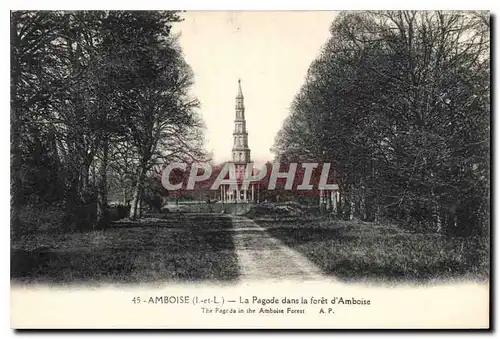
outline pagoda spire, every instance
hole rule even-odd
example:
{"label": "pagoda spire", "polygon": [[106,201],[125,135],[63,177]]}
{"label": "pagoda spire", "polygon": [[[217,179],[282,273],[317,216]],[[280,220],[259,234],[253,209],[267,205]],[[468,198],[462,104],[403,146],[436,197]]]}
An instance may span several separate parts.
{"label": "pagoda spire", "polygon": [[246,164],[250,162],[250,150],[248,146],[248,133],[246,128],[245,111],[243,93],[242,95],[241,81],[242,80],[238,79],[238,93],[236,97],[235,114],[235,121],[234,119],[235,126],[233,134],[234,141],[233,142],[232,154],[233,162],[237,164]]}
{"label": "pagoda spire", "polygon": [[242,80],[238,79],[238,93],[236,97],[237,98],[244,98],[243,95],[241,85],[241,81]]}

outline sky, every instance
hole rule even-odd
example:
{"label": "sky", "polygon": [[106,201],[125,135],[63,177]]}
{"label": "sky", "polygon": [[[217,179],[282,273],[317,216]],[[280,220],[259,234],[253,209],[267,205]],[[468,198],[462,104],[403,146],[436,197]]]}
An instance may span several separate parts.
{"label": "sky", "polygon": [[195,11],[182,14],[184,21],[175,25],[173,29],[175,33],[180,33],[180,44],[186,60],[194,72],[195,80],[192,92],[200,102],[200,113],[206,125],[206,150],[212,152],[214,162],[230,161],[233,141],[232,134],[234,128],[235,110],[234,110],[239,78],[243,89],[249,144],[252,160],[259,165],[274,158],[271,149],[276,135],[289,112],[290,105],[301,87],[310,64],[314,60],[329,37],[329,28],[337,13],[327,11],[275,12],[218,12],[214,11],[206,12]]}

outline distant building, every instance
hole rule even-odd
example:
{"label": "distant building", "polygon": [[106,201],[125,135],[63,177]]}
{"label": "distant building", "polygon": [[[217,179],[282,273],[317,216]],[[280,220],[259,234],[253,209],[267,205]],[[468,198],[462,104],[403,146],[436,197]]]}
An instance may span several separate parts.
{"label": "distant building", "polygon": [[[234,120],[235,126],[233,134],[232,162],[235,166],[236,177],[234,184],[225,184],[221,186],[221,200],[224,202],[243,202],[241,203],[256,202],[258,199],[258,194],[257,190],[258,186],[254,183],[250,183],[247,188],[241,186],[245,173],[245,170],[248,165],[253,167],[250,154],[251,152],[248,143],[248,133],[246,127],[244,100],[241,84],[241,80],[238,80],[238,92],[236,96],[236,102],[235,111],[236,115]],[[252,176],[255,172],[255,169],[252,174]]]}

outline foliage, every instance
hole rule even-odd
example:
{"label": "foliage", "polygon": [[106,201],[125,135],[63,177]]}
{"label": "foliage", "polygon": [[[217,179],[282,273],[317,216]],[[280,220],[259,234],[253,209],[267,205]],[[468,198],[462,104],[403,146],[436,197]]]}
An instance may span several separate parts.
{"label": "foliage", "polygon": [[467,235],[485,233],[488,228],[489,195],[490,87],[489,20],[487,14],[481,12],[383,11],[377,12],[342,12],[331,25],[331,36],[317,59],[311,64],[304,84],[294,100],[290,114],[277,136],[273,150],[278,158],[287,161],[311,161],[330,162],[334,165],[343,200],[340,210],[346,210],[365,220],[388,218],[442,232]]}
{"label": "foliage", "polygon": [[161,11],[12,11],[11,16],[11,115],[12,213],[13,231],[20,228],[19,209],[25,204],[60,203],[67,212],[82,204],[95,204],[96,226],[106,226],[108,191],[110,187],[124,191],[124,204],[140,205],[147,176],[152,175],[167,161],[184,157],[204,157],[201,134],[203,126],[196,110],[198,102],[188,94],[193,81],[193,76],[171,31],[172,24],[181,20],[177,12]]}

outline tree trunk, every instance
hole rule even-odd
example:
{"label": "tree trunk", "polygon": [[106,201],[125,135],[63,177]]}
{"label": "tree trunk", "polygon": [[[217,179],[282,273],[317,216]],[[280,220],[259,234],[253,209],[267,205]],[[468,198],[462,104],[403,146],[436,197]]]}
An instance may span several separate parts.
{"label": "tree trunk", "polygon": [[366,194],[362,194],[361,199],[360,205],[360,209],[361,217],[363,221],[367,221],[368,220],[367,205],[366,198]]}
{"label": "tree trunk", "polygon": [[20,172],[22,164],[21,152],[19,147],[20,139],[19,124],[16,118],[16,108],[11,106],[11,118],[12,126],[11,128],[12,132],[11,137],[11,233],[13,237],[17,237],[21,230],[20,218],[19,213],[22,203],[21,180],[21,176]]}
{"label": "tree trunk", "polygon": [[436,231],[436,233],[441,233],[443,230],[443,225],[441,216],[442,212],[438,202],[435,200],[436,196],[433,190],[431,192],[431,196],[434,201],[432,205],[432,216],[434,223]]}
{"label": "tree trunk", "polygon": [[142,194],[144,181],[145,181],[146,171],[145,166],[141,165],[137,178],[137,181],[134,190],[132,202],[130,210],[130,214],[129,217],[131,220],[135,220],[136,218],[140,216],[138,212],[138,208],[140,207],[140,199]]}
{"label": "tree trunk", "polygon": [[[15,52],[15,47],[11,47],[11,108],[10,112],[11,126],[11,199],[11,235],[15,238],[21,233],[20,210],[22,202],[21,181],[21,171],[22,161],[20,143],[21,117],[20,119],[21,110],[18,103],[17,96],[17,88],[19,83],[20,73],[18,61]],[[11,44],[17,47],[19,44],[19,39],[17,33],[17,21],[11,12]]]}
{"label": "tree trunk", "polygon": [[90,168],[92,161],[92,156],[87,155],[82,165],[80,172],[80,192],[83,193],[87,191],[88,191],[89,185],[89,180]]}
{"label": "tree trunk", "polygon": [[97,218],[96,222],[98,227],[100,228],[104,227],[107,223],[107,175],[108,155],[109,143],[106,135],[103,141],[102,157],[99,169],[99,180],[97,194]]}
{"label": "tree trunk", "polygon": [[142,218],[143,216],[143,206],[144,202],[142,196],[143,189],[141,189],[141,195],[139,197],[137,212],[138,218]]}
{"label": "tree trunk", "polygon": [[123,194],[123,205],[126,206],[128,205],[128,201],[127,188],[124,186],[122,190]]}

